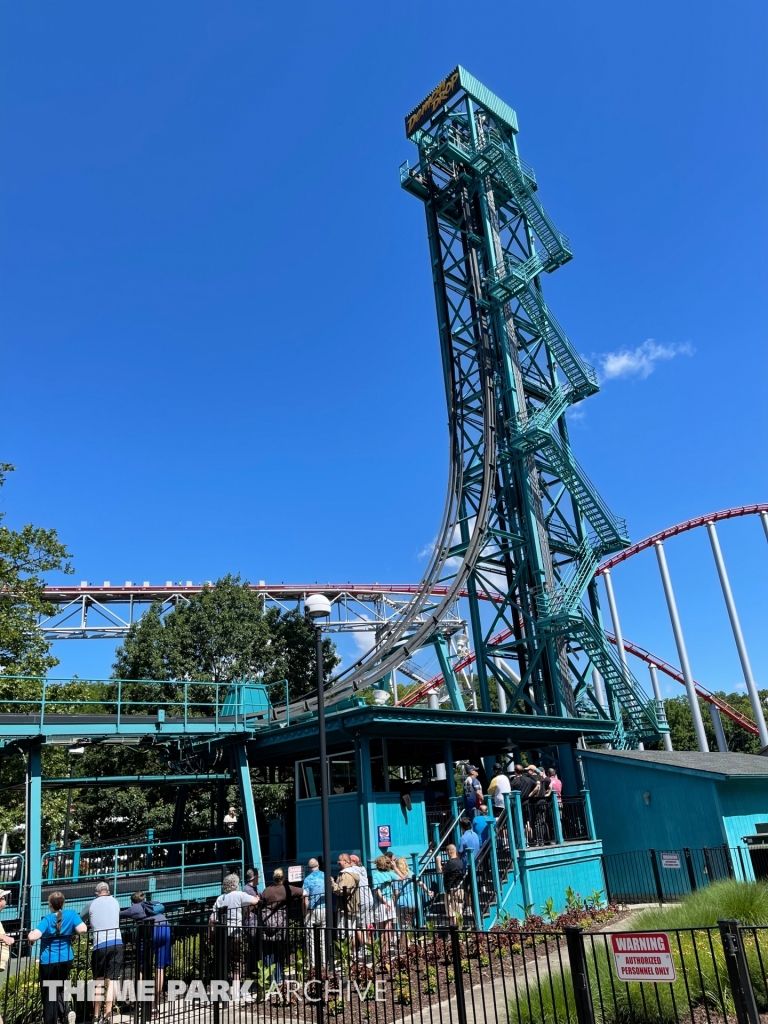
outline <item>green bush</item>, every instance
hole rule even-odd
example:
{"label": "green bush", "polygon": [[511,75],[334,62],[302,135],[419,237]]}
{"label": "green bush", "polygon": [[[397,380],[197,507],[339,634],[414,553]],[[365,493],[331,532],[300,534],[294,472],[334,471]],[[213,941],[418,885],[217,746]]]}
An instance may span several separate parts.
{"label": "green bush", "polygon": [[647,910],[632,921],[631,931],[679,928],[714,927],[719,919],[736,919],[746,925],[768,925],[768,884],[761,882],[747,882],[735,880],[725,880],[713,884],[687,896],[678,905]]}
{"label": "green bush", "polygon": [[8,969],[12,972],[0,989],[0,1012],[3,1016],[5,1024],[38,1024],[42,1019],[42,1005],[39,981],[39,973],[36,965],[17,971],[14,966],[19,962],[11,961]]}

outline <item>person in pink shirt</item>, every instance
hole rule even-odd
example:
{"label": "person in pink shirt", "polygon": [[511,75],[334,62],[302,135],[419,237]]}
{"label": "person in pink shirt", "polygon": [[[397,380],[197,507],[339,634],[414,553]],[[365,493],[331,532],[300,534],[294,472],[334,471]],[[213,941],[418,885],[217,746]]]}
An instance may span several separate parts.
{"label": "person in pink shirt", "polygon": [[550,768],[546,771],[550,782],[550,789],[557,794],[558,803],[562,805],[562,781],[557,776],[556,770],[554,768]]}

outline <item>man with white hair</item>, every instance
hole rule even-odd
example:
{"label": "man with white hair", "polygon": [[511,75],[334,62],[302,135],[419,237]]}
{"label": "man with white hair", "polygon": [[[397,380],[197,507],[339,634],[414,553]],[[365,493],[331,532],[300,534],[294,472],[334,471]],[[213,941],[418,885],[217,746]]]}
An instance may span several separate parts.
{"label": "man with white hair", "polygon": [[229,874],[224,879],[222,885],[222,893],[216,900],[210,918],[211,924],[217,924],[221,911],[226,911],[225,918],[227,926],[228,958],[232,983],[239,983],[241,968],[242,950],[241,946],[242,912],[244,907],[258,904],[260,900],[259,895],[253,896],[240,890],[240,880],[237,874]]}
{"label": "man with white hair", "polygon": [[95,888],[95,898],[83,909],[82,916],[86,917],[93,937],[91,960],[93,982],[107,986],[104,990],[104,1014],[100,1013],[102,998],[100,994],[101,987],[96,987],[93,1004],[94,1016],[95,1021],[108,1019],[112,1011],[114,999],[114,981],[120,979],[122,974],[124,953],[120,925],[120,906],[116,898],[111,895],[109,885],[105,882],[99,882]]}

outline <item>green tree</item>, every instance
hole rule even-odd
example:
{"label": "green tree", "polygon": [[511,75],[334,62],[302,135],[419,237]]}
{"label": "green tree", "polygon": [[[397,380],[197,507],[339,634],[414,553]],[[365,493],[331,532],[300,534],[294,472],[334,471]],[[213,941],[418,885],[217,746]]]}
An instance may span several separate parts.
{"label": "green tree", "polygon": [[[42,675],[59,662],[50,652],[51,646],[37,626],[38,616],[54,614],[55,609],[45,598],[43,573],[57,571],[70,574],[74,571],[68,561],[70,556],[64,544],[59,541],[56,531],[26,524],[19,532],[0,525],[0,672],[6,675]],[[4,485],[8,473],[15,469],[9,463],[0,463],[0,488]],[[10,696],[10,683],[0,684],[0,696]],[[1,524],[6,513],[0,512]]]}
{"label": "green tree", "polygon": [[[697,750],[698,746],[696,741],[691,712],[687,697],[682,696],[664,700],[665,708],[670,727],[670,732],[674,750]],[[721,719],[729,750],[735,752],[758,754],[761,749],[759,738],[741,727],[722,713]],[[754,720],[750,702],[747,695],[735,693],[727,694],[719,690],[715,694],[750,720]],[[710,749],[716,752],[717,746],[709,706],[706,702],[699,700],[699,705]],[[763,690],[758,692],[764,706],[768,695],[768,690]],[[663,749],[662,744],[656,744],[648,749]]]}
{"label": "green tree", "polygon": [[[117,650],[114,671],[115,678],[223,682],[260,676],[268,683],[287,677],[292,700],[312,692],[315,685],[315,633],[298,610],[281,611],[276,608],[265,609],[263,596],[253,591],[239,576],[227,575],[163,616],[159,604],[132,625],[124,644]],[[324,642],[324,669],[327,676],[339,663],[333,643],[327,638]]]}
{"label": "green tree", "polygon": [[[113,677],[125,680],[162,680],[164,698],[180,699],[179,681],[226,683],[236,679],[261,677],[267,683],[287,678],[292,700],[314,692],[316,681],[314,630],[297,610],[282,611],[264,606],[264,599],[238,576],[227,575],[163,616],[161,606],[154,606],[134,624],[116,655]],[[76,794],[73,829],[87,840],[107,839],[152,827],[163,831],[171,826],[175,793],[168,786],[88,788]],[[148,750],[94,744],[77,760],[76,773],[95,777],[125,774],[161,774],[170,770],[168,758],[177,754],[159,747]],[[252,771],[255,805],[267,817],[282,813],[292,793],[292,773]],[[185,816],[186,829],[206,828],[210,823],[210,791],[191,789]],[[156,699],[157,687],[138,683],[122,684],[123,695],[139,701]],[[333,644],[328,638],[324,642],[324,668],[327,676],[340,663]],[[214,687],[194,687],[189,699],[200,703],[215,700]],[[283,700],[283,689],[272,690],[275,703]],[[198,706],[192,713],[206,714],[206,708]],[[235,800],[235,789],[230,789],[227,800]]]}

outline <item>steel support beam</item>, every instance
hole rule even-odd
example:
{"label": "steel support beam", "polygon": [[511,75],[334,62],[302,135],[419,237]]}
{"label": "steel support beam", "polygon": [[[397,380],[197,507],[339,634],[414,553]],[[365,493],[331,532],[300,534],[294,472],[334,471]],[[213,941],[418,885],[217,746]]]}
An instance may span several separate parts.
{"label": "steel support beam", "polygon": [[679,616],[662,542],[658,540],[654,545],[671,623],[690,706],[697,743],[700,751],[705,752],[710,751],[689,662],[688,656]]}
{"label": "steel support beam", "polygon": [[768,734],[762,705],[754,678],[727,572],[721,550],[714,522],[708,522],[706,525],[719,578],[741,666],[762,748],[768,747]]}
{"label": "steel support beam", "polygon": [[257,823],[257,819],[246,746],[243,742],[235,745],[233,755],[236,778],[239,792],[243,825],[244,852],[247,867],[252,867],[258,869],[260,878],[264,878],[263,865]]}

